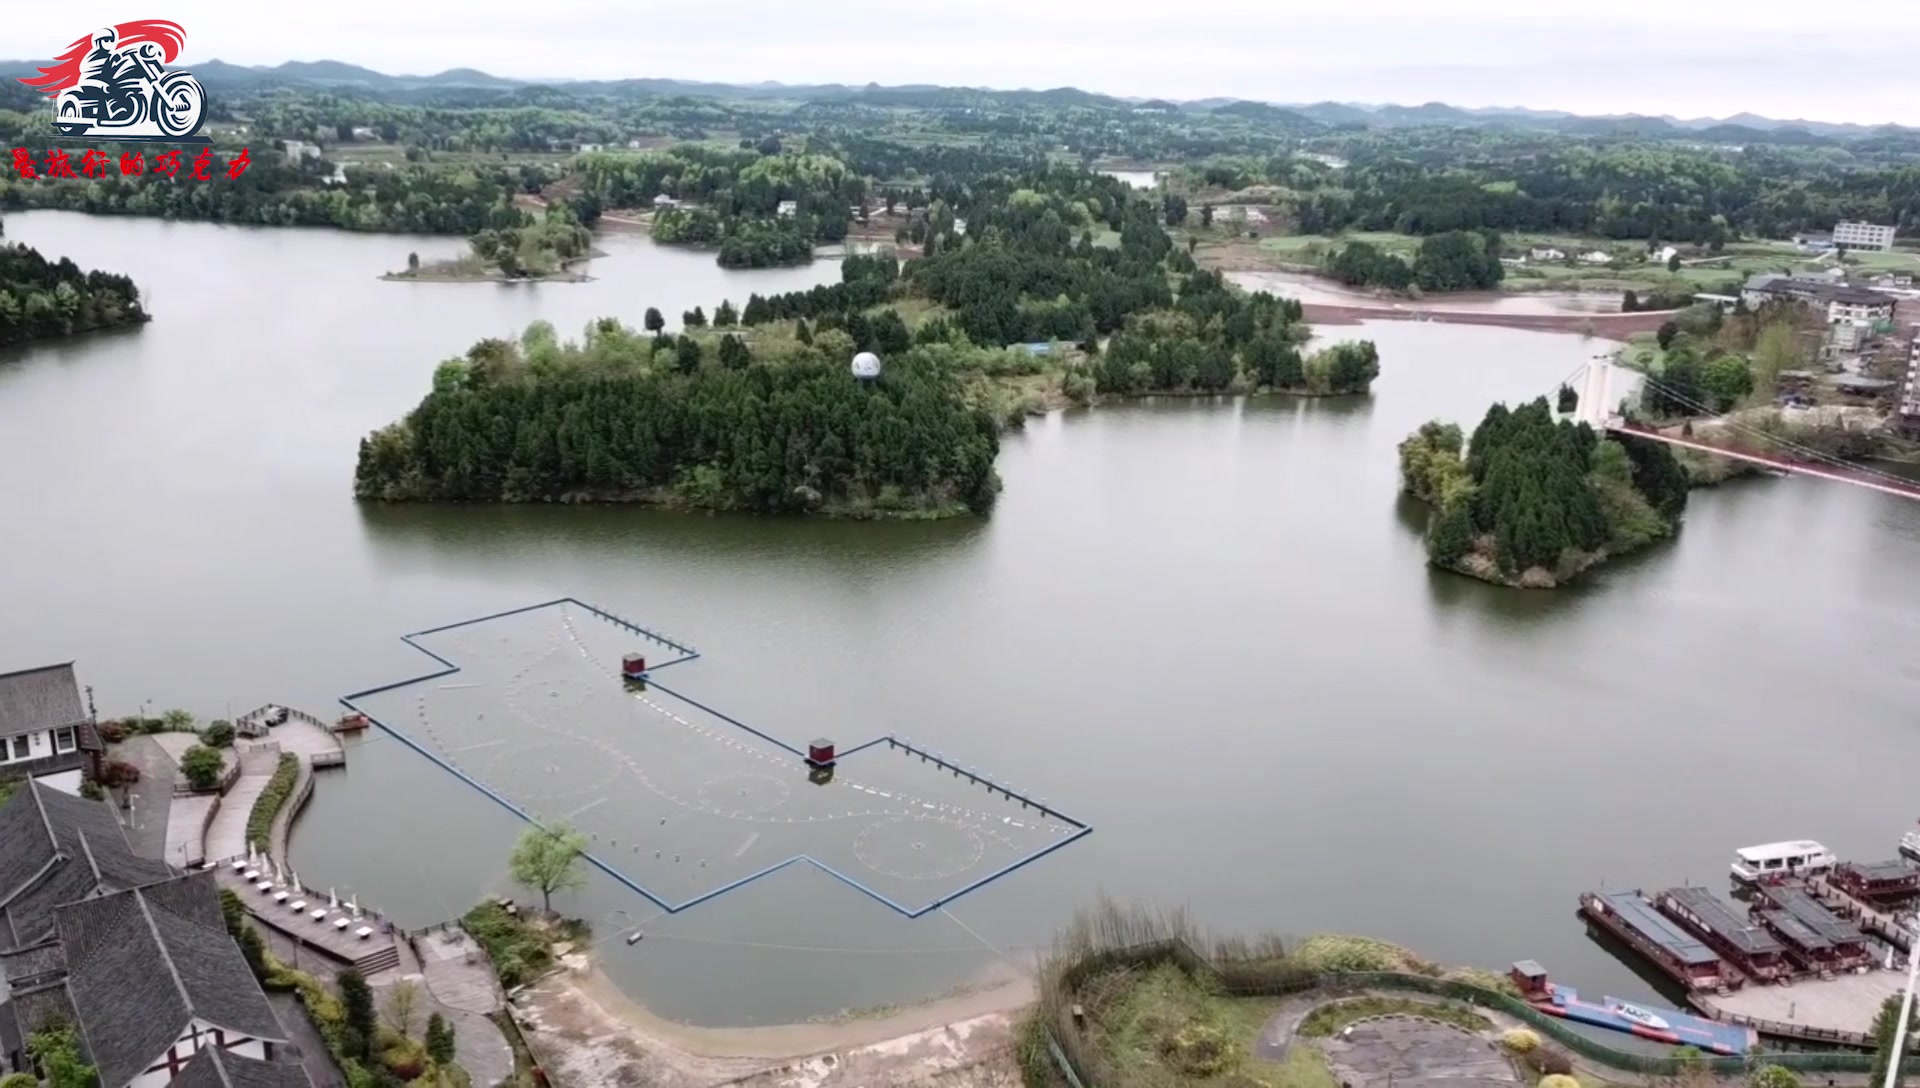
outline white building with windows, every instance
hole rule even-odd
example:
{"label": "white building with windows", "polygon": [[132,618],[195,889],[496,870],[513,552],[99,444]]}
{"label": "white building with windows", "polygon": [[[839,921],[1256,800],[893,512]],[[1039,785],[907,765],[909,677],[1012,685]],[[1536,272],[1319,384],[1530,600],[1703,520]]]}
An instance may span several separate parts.
{"label": "white building with windows", "polygon": [[102,750],[81,697],[71,662],[0,674],[0,773],[46,774],[80,768],[91,753]]}
{"label": "white building with windows", "polygon": [[1893,248],[1897,227],[1856,221],[1843,221],[1836,224],[1832,236],[1833,244],[1851,249],[1878,250],[1889,250]]}

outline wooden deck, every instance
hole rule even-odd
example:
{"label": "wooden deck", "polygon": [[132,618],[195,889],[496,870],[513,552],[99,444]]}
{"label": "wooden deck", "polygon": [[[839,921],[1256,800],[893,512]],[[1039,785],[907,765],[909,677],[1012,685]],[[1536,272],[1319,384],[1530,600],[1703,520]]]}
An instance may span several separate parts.
{"label": "wooden deck", "polygon": [[1863,974],[1844,974],[1830,980],[1802,980],[1789,985],[1749,986],[1727,995],[1695,994],[1689,1000],[1718,1021],[1752,1026],[1766,1036],[1835,1043],[1852,1046],[1872,1046],[1870,1034],[1876,1014],[1887,997],[1903,992],[1906,974],[1903,963],[1897,970],[1873,969]]}
{"label": "wooden deck", "polygon": [[[214,865],[218,886],[233,889],[256,921],[303,945],[367,975],[399,965],[398,931],[390,931],[382,918],[364,910],[362,920],[353,922],[344,906],[315,921],[312,911],[328,907],[325,892],[315,895],[310,889],[277,902],[272,892],[263,892],[245,879],[243,872],[224,862]],[[307,905],[299,911],[292,910],[291,903],[304,899]],[[340,919],[350,919],[344,930],[336,924]],[[372,931],[364,938],[357,934],[362,927]]]}

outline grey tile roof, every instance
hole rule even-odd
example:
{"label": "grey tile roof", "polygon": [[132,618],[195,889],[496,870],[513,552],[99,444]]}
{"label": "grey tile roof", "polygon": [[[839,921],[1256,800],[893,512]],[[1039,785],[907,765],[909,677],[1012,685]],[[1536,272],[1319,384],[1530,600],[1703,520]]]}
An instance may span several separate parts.
{"label": "grey tile roof", "polygon": [[[286,1037],[238,948],[218,920],[219,910],[211,873],[199,873],[176,882],[187,886],[151,895],[139,889],[67,905],[57,912],[58,931],[70,966],[68,985],[80,1026],[91,1047],[102,1085],[124,1085],[147,1068],[197,1018],[228,1030],[282,1043]],[[183,905],[195,895],[213,899],[211,911]]]}
{"label": "grey tile roof", "polygon": [[171,1083],[172,1088],[310,1088],[311,1082],[299,1062],[281,1061],[263,1061],[215,1049],[208,1049],[198,1053]]}
{"label": "grey tile roof", "polygon": [[78,724],[88,718],[70,662],[0,674],[0,737]]}
{"label": "grey tile roof", "polygon": [[106,802],[90,801],[28,780],[0,809],[0,913],[6,925],[0,928],[0,947],[16,948],[38,943],[52,935],[52,912],[56,906],[95,895],[115,892],[173,878],[174,871],[163,863],[133,855],[122,827]]}

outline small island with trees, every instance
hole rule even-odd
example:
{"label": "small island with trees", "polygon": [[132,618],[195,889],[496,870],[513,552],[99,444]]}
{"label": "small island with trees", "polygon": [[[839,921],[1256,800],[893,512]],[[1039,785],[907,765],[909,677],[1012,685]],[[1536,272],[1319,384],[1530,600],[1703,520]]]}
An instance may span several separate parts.
{"label": "small island with trees", "polygon": [[138,289],[128,277],[99,271],[83,271],[68,257],[52,263],[36,250],[23,244],[0,245],[0,346],[143,323],[150,319],[140,304]]}
{"label": "small island with trees", "polygon": [[387,281],[450,282],[492,282],[537,281],[582,282],[590,278],[573,267],[602,254],[593,247],[591,233],[564,204],[549,207],[540,219],[517,227],[482,229],[469,239],[469,252],[454,259],[423,264],[416,253],[409,253],[407,269],[382,276]]}
{"label": "small island with trees", "polygon": [[1433,507],[1425,542],[1432,564],[1506,586],[1547,589],[1563,584],[1601,561],[1640,549],[1675,532],[1685,508],[1690,483],[1687,473],[1664,444],[1628,437],[1600,436],[1589,425],[1558,419],[1544,397],[1516,409],[1494,404],[1466,443],[1457,424],[1430,421],[1399,445],[1403,490]]}

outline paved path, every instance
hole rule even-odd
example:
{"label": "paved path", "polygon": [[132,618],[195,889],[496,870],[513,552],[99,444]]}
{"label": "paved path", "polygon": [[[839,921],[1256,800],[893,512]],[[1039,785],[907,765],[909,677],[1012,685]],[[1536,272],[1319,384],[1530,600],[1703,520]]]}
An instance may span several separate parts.
{"label": "paved path", "polygon": [[227,793],[205,835],[204,851],[206,859],[217,860],[235,857],[246,852],[246,826],[254,804],[270,780],[277,765],[279,753],[276,745],[255,745],[240,751],[241,773]]}
{"label": "paved path", "polygon": [[152,736],[132,736],[109,748],[105,758],[127,762],[139,769],[140,781],[128,789],[133,807],[118,810],[133,850],[138,855],[179,864],[177,853],[169,854],[172,841],[170,821],[177,768],[173,760]]}
{"label": "paved path", "polygon": [[[474,1085],[494,1085],[510,1078],[514,1071],[513,1053],[500,1029],[484,1014],[492,971],[483,957],[476,968],[487,976],[487,984],[471,977],[474,967],[461,958],[446,960],[430,949],[428,961],[424,966],[404,940],[400,944],[402,964],[398,972],[385,972],[375,986],[382,998],[400,978],[411,979],[420,989],[416,1037],[423,1036],[427,1016],[436,1011],[455,1027],[456,1061],[468,1072]],[[458,1007],[453,1001],[482,1008]]]}
{"label": "paved path", "polygon": [[343,1075],[295,994],[288,992],[269,992],[268,999],[293,1045],[299,1049],[302,1064],[315,1088],[344,1088],[346,1082]]}

